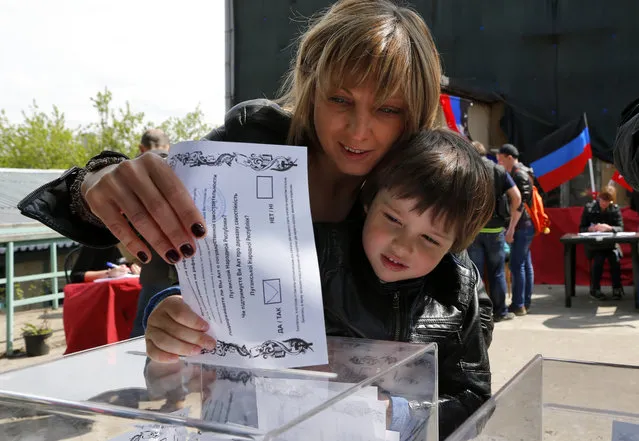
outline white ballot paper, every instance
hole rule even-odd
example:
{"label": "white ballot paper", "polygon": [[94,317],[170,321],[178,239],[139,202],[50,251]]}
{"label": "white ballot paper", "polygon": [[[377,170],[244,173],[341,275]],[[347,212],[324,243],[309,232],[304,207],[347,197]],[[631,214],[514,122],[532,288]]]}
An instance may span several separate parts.
{"label": "white ballot paper", "polygon": [[302,147],[205,141],[178,143],[172,147],[168,162],[188,189],[205,219],[208,232],[206,238],[197,241],[197,251],[194,257],[182,260],[177,267],[183,298],[188,305],[211,325],[210,334],[218,341],[214,351],[204,351],[188,360],[239,367],[284,368],[326,364],[328,360],[319,272],[311,219],[307,175],[307,150]]}

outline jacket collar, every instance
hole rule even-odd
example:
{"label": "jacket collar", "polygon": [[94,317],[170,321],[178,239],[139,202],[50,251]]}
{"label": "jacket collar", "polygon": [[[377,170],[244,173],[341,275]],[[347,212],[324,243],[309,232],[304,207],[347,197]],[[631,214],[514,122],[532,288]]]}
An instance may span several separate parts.
{"label": "jacket collar", "polygon": [[385,295],[389,295],[393,294],[397,292],[402,293],[415,293],[420,292],[422,286],[424,286],[426,276],[421,277],[393,282],[385,282],[378,279],[380,284],[380,289],[381,293]]}

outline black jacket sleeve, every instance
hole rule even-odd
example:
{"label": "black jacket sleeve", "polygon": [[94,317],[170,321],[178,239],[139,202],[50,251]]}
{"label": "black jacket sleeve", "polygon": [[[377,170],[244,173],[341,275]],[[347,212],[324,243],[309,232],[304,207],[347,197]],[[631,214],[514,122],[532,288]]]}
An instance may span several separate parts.
{"label": "black jacket sleeve", "polygon": [[531,181],[527,172],[521,167],[517,167],[514,171],[512,175],[513,179],[519,190],[521,194],[522,201],[522,205],[525,203],[530,205],[532,201],[532,190]]}
{"label": "black jacket sleeve", "polygon": [[638,152],[639,148],[639,98],[627,107],[622,116],[622,120],[617,132],[614,147],[614,164],[624,178],[635,190],[639,190],[639,156]]}
{"label": "black jacket sleeve", "polygon": [[623,219],[621,211],[617,204],[614,204],[609,207],[610,213],[610,225],[615,233],[620,232],[624,230]]}
{"label": "black jacket sleeve", "polygon": [[579,229],[580,232],[587,232],[589,227],[593,223],[592,220],[592,213],[591,209],[592,205],[592,202],[589,202],[584,208],[582,214]]}
{"label": "black jacket sleeve", "polygon": [[[492,305],[480,280],[477,270],[475,269],[476,282],[461,333],[461,344],[456,346],[452,352],[448,353],[441,350],[439,355],[445,357],[439,364],[439,381],[440,385],[439,406],[439,429],[440,439],[445,439],[491,396],[491,375],[488,354],[488,347],[492,337]],[[488,310],[491,315],[489,319],[482,317]]]}

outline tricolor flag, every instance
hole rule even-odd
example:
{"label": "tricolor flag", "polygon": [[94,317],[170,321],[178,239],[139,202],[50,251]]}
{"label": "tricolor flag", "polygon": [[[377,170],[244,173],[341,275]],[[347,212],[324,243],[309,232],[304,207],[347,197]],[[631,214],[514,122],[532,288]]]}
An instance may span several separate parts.
{"label": "tricolor flag", "polygon": [[468,126],[468,115],[469,107],[473,104],[469,101],[458,97],[445,94],[440,94],[440,102],[445,118],[447,125],[450,129],[459,133],[471,139]]}
{"label": "tricolor flag", "polygon": [[631,192],[633,192],[633,188],[630,186],[619,172],[620,171],[615,171],[612,177],[611,176],[611,180],[619,184],[626,189]]}
{"label": "tricolor flag", "polygon": [[534,150],[526,153],[526,157],[544,191],[547,192],[572,179],[581,174],[588,161],[592,156],[589,133],[584,114],[579,119],[570,122],[544,138],[537,143]]}

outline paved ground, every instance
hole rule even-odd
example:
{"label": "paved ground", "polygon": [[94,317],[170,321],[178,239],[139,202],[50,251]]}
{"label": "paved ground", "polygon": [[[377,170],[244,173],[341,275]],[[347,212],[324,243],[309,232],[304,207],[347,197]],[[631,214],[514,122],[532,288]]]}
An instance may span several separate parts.
{"label": "paved ground", "polygon": [[599,302],[589,298],[587,287],[577,287],[577,295],[573,299],[572,308],[564,308],[564,286],[539,285],[535,287],[532,309],[529,315],[505,322],[495,324],[494,338],[490,350],[490,357],[493,374],[493,390],[496,391],[528,361],[538,354],[549,357],[639,365],[639,352],[637,346],[639,335],[639,311],[635,310],[633,300],[630,296],[631,289],[626,287],[626,297],[620,301]]}
{"label": "paved ground", "polygon": [[[496,391],[536,354],[552,357],[639,365],[639,352],[637,348],[639,333],[639,312],[635,311],[633,300],[629,297],[630,289],[626,287],[627,295],[623,301],[603,303],[590,299],[587,294],[587,287],[577,287],[577,295],[573,300],[573,308],[564,308],[563,286],[540,285],[536,287],[531,313],[527,316],[496,324],[490,355],[493,378],[493,391]],[[9,359],[5,356],[0,357],[0,372],[15,369],[61,357],[66,349],[62,321],[62,309],[52,311],[48,309],[49,323],[55,331],[49,342],[52,347],[49,355],[34,358],[24,357]],[[24,342],[19,332],[23,324],[29,322],[37,324],[41,321],[43,309],[17,313],[14,329],[14,348],[24,348]],[[6,337],[6,318],[3,314],[0,318],[0,353],[4,352]]]}

